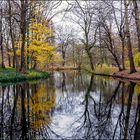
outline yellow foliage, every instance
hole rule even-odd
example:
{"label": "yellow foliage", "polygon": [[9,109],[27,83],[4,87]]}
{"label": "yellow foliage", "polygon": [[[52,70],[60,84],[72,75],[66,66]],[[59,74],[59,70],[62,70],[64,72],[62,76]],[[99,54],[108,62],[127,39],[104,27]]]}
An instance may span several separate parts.
{"label": "yellow foliage", "polygon": [[[30,109],[29,113],[31,128],[34,129],[38,129],[43,125],[48,125],[51,121],[51,119],[49,115],[50,115],[49,112],[51,109],[55,107],[55,103],[56,97],[54,91],[54,90],[52,87],[51,89],[44,84],[41,84],[37,89],[36,93],[33,93],[32,97],[27,98],[26,96],[24,99],[24,104],[25,110],[28,110],[28,106]],[[22,114],[22,101],[21,103],[22,98],[18,98],[17,105],[19,114],[23,115]],[[49,90],[47,89],[48,87],[49,89]],[[47,92],[48,91],[50,92]]]}
{"label": "yellow foliage", "polygon": [[[43,17],[42,15],[42,17],[38,14],[42,14],[39,11],[35,10],[34,13],[35,13],[35,17],[34,18],[33,17],[29,26],[29,35],[30,36],[26,37],[26,41],[28,39],[28,43],[26,42],[25,51],[24,53],[26,57],[29,56],[29,61],[36,62],[40,68],[44,68],[46,65],[47,64],[55,61],[59,59],[59,55],[57,55],[55,48],[51,43],[50,45],[50,39],[53,35],[53,31],[52,28],[50,28],[48,20]],[[16,49],[16,53],[19,57],[21,54],[21,36],[17,42],[15,42]]]}
{"label": "yellow foliage", "polygon": [[34,21],[36,20],[32,20],[31,26],[30,29],[30,39],[29,52],[32,53],[32,59],[36,60],[38,63],[40,67],[44,67],[46,64],[47,63],[51,63],[49,62],[55,61],[55,57],[57,61],[57,58],[58,56],[55,50],[55,47],[49,44],[48,38],[52,36],[52,32],[51,31],[46,24],[47,23],[48,25],[48,21],[44,22],[45,23],[39,22]]}
{"label": "yellow foliage", "polygon": [[[49,116],[48,111],[55,106],[55,97],[53,93],[52,92],[50,96],[50,94],[46,92],[46,87],[45,85],[41,85],[38,89],[36,93],[32,96],[32,100],[30,100],[30,106],[29,104],[30,108],[31,124],[32,129],[37,129],[41,127],[43,125],[47,125],[51,120]],[[26,106],[27,108],[27,104],[26,102]],[[32,119],[33,118],[35,119]]]}

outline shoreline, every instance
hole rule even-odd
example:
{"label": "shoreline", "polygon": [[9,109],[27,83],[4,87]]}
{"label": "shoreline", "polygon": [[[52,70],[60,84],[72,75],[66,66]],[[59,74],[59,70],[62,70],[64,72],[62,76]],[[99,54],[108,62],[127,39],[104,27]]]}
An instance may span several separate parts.
{"label": "shoreline", "polygon": [[128,70],[120,71],[119,73],[119,71],[112,74],[98,73],[87,70],[85,71],[88,71],[90,73],[94,73],[92,74],[100,76],[111,77],[119,80],[123,80],[127,82],[127,81],[136,83],[140,83],[140,72],[137,72],[130,74]]}
{"label": "shoreline", "polygon": [[[51,75],[47,72],[45,72],[37,70],[32,69],[28,70],[26,74],[16,73],[16,72],[14,68],[8,68],[2,69],[1,67],[0,72],[0,83],[17,82],[21,82],[30,80],[34,80],[45,79],[49,77]],[[127,82],[130,81],[128,82],[140,83],[140,72],[137,72],[130,74],[128,70],[120,71],[119,73],[119,71],[112,74],[98,73],[90,71],[91,70],[83,69],[90,73],[94,73],[92,74],[100,76],[110,77],[120,80],[122,80]],[[56,71],[69,70],[80,70],[77,68],[73,68],[69,69],[70,68],[66,69],[56,69]]]}
{"label": "shoreline", "polygon": [[[111,77],[122,81],[123,79],[125,83],[126,80],[126,82],[130,81],[128,82],[140,83],[140,77],[135,77],[135,74],[131,75],[133,74],[122,75],[118,72],[119,73],[110,74],[96,73],[92,73],[95,75],[102,76]],[[128,75],[128,76],[127,77],[127,75]]]}

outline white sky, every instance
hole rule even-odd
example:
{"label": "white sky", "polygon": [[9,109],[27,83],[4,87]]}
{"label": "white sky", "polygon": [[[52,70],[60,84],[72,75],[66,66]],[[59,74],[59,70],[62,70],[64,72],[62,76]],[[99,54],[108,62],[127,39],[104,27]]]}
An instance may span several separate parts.
{"label": "white sky", "polygon": [[[60,13],[55,16],[54,17],[52,20],[54,24],[56,30],[57,30],[57,26],[61,26],[63,29],[63,26],[65,30],[66,26],[68,28],[70,28],[76,31],[77,31],[77,38],[78,36],[81,37],[82,35],[82,33],[78,24],[74,23],[73,22],[69,20],[64,17],[65,12],[62,12]],[[63,0],[60,6],[59,6],[55,9],[54,9],[53,13],[58,13],[59,11],[66,10],[67,6],[68,8],[68,2],[67,4],[66,0]],[[114,2],[116,8],[120,8],[120,3],[116,1],[115,4]],[[113,30],[114,30],[116,29],[117,31],[116,27],[115,22],[113,25]],[[76,2],[73,0],[68,0],[69,3]],[[120,13],[117,14],[116,12],[117,15],[116,15],[119,19],[120,17]],[[70,13],[67,13],[67,16],[69,16],[68,14]]]}

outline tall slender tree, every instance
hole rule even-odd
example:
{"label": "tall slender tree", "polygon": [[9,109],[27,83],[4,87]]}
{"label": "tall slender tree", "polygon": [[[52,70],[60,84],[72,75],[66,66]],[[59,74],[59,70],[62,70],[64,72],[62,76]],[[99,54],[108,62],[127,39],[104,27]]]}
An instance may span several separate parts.
{"label": "tall slender tree", "polygon": [[140,53],[140,22],[139,11],[138,7],[137,0],[132,0],[133,4],[133,9],[135,21],[137,33],[138,41],[138,50]]}
{"label": "tall slender tree", "polygon": [[2,28],[2,22],[3,18],[2,20],[3,16],[3,11],[1,7],[0,12],[0,42],[1,56],[1,67],[4,68],[5,68],[4,59],[4,54],[3,41],[3,34],[2,31],[3,33]]}
{"label": "tall slender tree", "polygon": [[136,72],[136,70],[133,57],[132,48],[131,40],[130,33],[129,25],[128,16],[128,8],[130,1],[124,0],[125,14],[125,25],[126,31],[125,29],[126,33],[127,45],[128,51],[128,55],[130,66],[130,73],[132,73]]}

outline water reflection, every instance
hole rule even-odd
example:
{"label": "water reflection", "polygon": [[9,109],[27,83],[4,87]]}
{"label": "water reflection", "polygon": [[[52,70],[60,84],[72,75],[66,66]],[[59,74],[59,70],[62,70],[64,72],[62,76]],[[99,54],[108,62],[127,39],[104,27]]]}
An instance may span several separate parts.
{"label": "water reflection", "polygon": [[70,72],[55,72],[53,76],[47,80],[43,80],[23,83],[16,84],[2,85],[0,87],[0,139],[9,139],[13,140],[18,139],[63,139],[67,138],[71,139],[75,138],[92,139],[139,139],[140,135],[140,85],[130,82],[126,83],[112,79],[96,76],[83,73],[76,71],[72,71]]}
{"label": "water reflection", "polygon": [[12,140],[19,139],[32,139],[45,138],[49,137],[47,133],[48,130],[46,130],[51,122],[51,118],[55,104],[55,99],[56,97],[54,88],[44,81],[40,81],[42,82],[34,83],[35,84],[30,83],[26,83],[14,85],[5,86],[1,86],[1,98],[0,103],[1,109],[1,134],[0,138],[3,139],[14,139]]}

